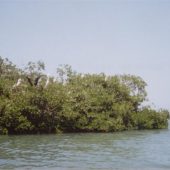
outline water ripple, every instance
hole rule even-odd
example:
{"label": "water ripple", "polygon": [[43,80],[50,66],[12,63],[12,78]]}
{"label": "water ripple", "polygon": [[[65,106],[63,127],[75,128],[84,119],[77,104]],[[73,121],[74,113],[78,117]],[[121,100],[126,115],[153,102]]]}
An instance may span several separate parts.
{"label": "water ripple", "polygon": [[80,133],[74,134],[46,135],[38,135],[16,136],[0,136],[0,169],[64,169],[109,169],[128,169],[126,170],[135,169],[170,169],[170,130],[157,130],[153,131],[151,130],[149,131],[136,131],[116,133],[106,133],[108,134],[100,133],[92,133],[84,134]]}

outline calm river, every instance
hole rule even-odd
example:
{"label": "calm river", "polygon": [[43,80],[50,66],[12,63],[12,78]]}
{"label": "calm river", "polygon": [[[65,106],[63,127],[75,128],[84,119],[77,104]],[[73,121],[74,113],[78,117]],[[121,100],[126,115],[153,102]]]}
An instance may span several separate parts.
{"label": "calm river", "polygon": [[113,169],[120,170],[124,169],[130,170],[143,169],[150,170],[165,169],[170,169],[170,129],[168,130],[160,130],[138,131],[133,131],[117,133],[90,133],[84,134],[80,133],[74,134],[46,135],[5,136],[0,136],[0,169],[41,169],[74,170],[83,169],[81,170]]}

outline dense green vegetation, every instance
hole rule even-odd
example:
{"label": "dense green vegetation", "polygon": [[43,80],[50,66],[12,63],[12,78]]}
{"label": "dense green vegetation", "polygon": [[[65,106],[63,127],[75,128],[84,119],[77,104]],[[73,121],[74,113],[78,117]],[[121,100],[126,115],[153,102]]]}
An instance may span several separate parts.
{"label": "dense green vegetation", "polygon": [[142,103],[146,100],[147,95],[145,89],[146,83],[139,77],[131,75],[121,75],[107,76],[104,74],[80,74],[73,71],[70,66],[66,65],[57,69],[57,78],[47,76],[44,72],[45,67],[42,62],[34,63],[30,61],[25,69],[19,69],[7,59],[0,58],[0,134],[21,134],[44,133],[75,132],[112,132],[133,129],[150,129],[167,128],[168,124],[167,120],[169,113],[167,110],[154,110],[149,107],[142,107]]}

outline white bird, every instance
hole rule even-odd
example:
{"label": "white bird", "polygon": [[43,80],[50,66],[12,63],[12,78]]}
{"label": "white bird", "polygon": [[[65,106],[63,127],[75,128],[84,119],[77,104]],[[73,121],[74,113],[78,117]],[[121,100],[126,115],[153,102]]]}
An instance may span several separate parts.
{"label": "white bird", "polygon": [[13,88],[15,88],[19,86],[21,84],[22,80],[23,79],[19,78],[16,84],[13,85]]}
{"label": "white bird", "polygon": [[107,76],[105,76],[105,81],[107,81],[109,77]]}
{"label": "white bird", "polygon": [[48,75],[44,88],[48,88],[47,87],[50,81],[50,77]]}
{"label": "white bird", "polygon": [[81,74],[81,78],[84,78],[86,76],[83,74]]}
{"label": "white bird", "polygon": [[56,83],[57,81],[57,79],[55,77],[53,80],[53,83]]}

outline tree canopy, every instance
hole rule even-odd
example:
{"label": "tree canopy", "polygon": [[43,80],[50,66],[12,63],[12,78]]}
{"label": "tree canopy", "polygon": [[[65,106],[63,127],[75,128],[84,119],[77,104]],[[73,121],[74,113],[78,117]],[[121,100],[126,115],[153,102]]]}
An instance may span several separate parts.
{"label": "tree canopy", "polygon": [[56,77],[44,74],[45,66],[44,62],[29,62],[25,69],[18,69],[13,63],[7,59],[0,58],[0,134],[26,134],[49,133],[72,132],[111,132],[135,129],[156,129],[167,128],[169,112],[162,109],[158,111],[141,105],[147,99],[147,94],[145,89],[146,85],[145,81],[140,77],[132,75],[118,75],[108,76],[103,73],[99,74],[83,74],[73,71],[71,67],[67,65],[61,66],[57,68]]}

